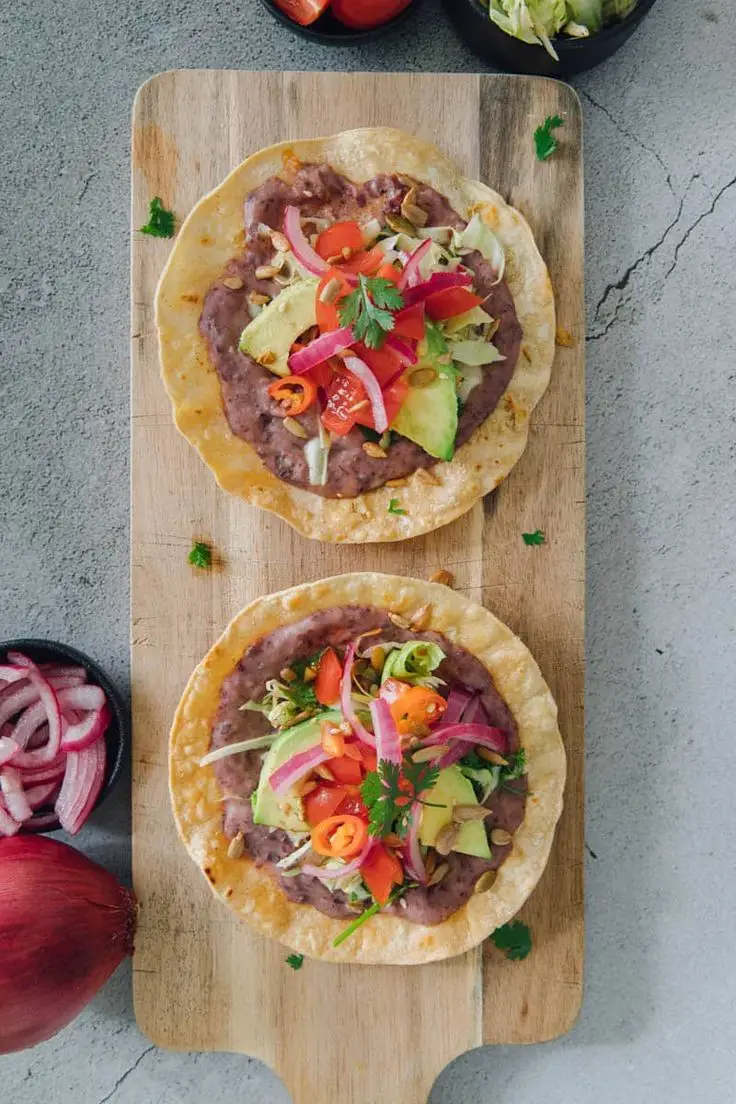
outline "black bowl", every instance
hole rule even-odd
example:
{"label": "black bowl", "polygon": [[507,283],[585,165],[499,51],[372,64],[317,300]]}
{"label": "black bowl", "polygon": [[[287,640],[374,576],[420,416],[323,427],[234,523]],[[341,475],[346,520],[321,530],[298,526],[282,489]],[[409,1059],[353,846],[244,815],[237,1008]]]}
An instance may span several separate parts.
{"label": "black bowl", "polygon": [[[37,663],[51,662],[68,663],[84,667],[88,673],[88,682],[98,684],[105,692],[112,714],[111,722],[105,734],[106,752],[105,779],[94,808],[98,808],[113,789],[122,771],[129,727],[127,707],[122,697],[104,670],[87,656],[73,648],[57,642],[38,639],[18,639],[10,641],[0,641],[0,656],[3,660],[9,651],[21,652]],[[60,827],[57,821],[42,828],[23,827],[20,832],[42,833],[55,831]],[[51,810],[39,810],[39,815],[45,815]]]}
{"label": "black bowl", "polygon": [[379,36],[401,24],[422,1],[414,0],[394,18],[376,27],[364,30],[359,30],[345,26],[336,19],[329,9],[325,12],[313,23],[307,26],[302,26],[291,19],[275,4],[274,0],[261,0],[264,7],[281,23],[295,33],[305,38],[331,45],[343,46],[362,43]]}
{"label": "black bowl", "polygon": [[542,46],[527,44],[507,34],[494,24],[489,17],[487,7],[478,0],[446,0],[446,5],[462,36],[471,50],[497,68],[511,72],[560,78],[570,76],[592,68],[610,57],[624,44],[641,22],[654,4],[656,0],[640,0],[633,12],[623,20],[585,38],[556,37],[553,42],[560,59],[556,62]]}

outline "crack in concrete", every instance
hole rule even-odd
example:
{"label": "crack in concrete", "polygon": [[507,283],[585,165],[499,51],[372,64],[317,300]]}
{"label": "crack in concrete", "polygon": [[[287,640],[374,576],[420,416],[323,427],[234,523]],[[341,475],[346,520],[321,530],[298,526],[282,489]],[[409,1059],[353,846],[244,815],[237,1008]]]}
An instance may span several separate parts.
{"label": "crack in concrete", "polygon": [[[680,220],[689,191],[693,183],[700,178],[700,174],[694,174],[689,181],[678,206],[677,213],[654,244],[632,262],[619,279],[606,287],[595,309],[593,321],[597,321],[610,295],[615,291],[622,292],[627,288],[633,275],[644,262],[652,257],[663,244],[671,231]],[[607,335],[618,320],[623,300],[619,300],[612,316],[600,332],[589,335],[587,340],[596,341]]]}
{"label": "crack in concrete", "polygon": [[144,1050],[130,1068],[124,1072],[116,1082],[111,1091],[98,1102],[98,1104],[107,1104],[126,1080],[139,1066],[146,1056],[156,1049],[156,1045],[151,1045]]}
{"label": "crack in concrete", "polygon": [[708,217],[713,214],[718,203],[728,190],[736,184],[736,175],[722,187],[715,195],[709,208],[703,212],[687,230],[680,241],[676,244],[672,262],[664,277],[665,281],[672,273],[676,267],[680,252],[696,228]]}
{"label": "crack in concrete", "polygon": [[624,127],[609,110],[586,91],[579,90],[580,95],[594,107],[603,113],[620,133],[644,151],[653,156],[665,174],[666,184],[674,197],[675,191],[672,182],[672,176],[670,170],[657,150],[643,142],[638,136]]}

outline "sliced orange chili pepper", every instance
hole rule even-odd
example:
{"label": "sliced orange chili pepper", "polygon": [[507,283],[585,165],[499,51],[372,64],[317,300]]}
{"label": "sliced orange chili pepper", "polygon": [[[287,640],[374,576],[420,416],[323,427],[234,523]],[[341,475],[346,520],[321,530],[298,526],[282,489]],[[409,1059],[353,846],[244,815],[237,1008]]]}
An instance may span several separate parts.
{"label": "sliced orange chili pepper", "polygon": [[345,752],[345,737],[338,726],[330,722],[322,723],[321,730],[321,744],[323,749],[332,757],[342,757]]}
{"label": "sliced orange chili pepper", "polygon": [[368,838],[367,824],[361,818],[350,814],[332,816],[322,821],[311,830],[311,846],[318,854],[334,858],[350,858],[358,855],[363,848]]}
{"label": "sliced orange chili pepper", "polygon": [[430,689],[420,686],[413,686],[389,705],[391,714],[399,732],[403,734],[412,732],[417,725],[430,725],[438,720],[447,709],[447,702],[441,695]]}
{"label": "sliced orange chili pepper", "polygon": [[300,414],[310,407],[317,397],[317,388],[314,382],[307,376],[290,375],[276,380],[268,386],[268,394],[277,401],[288,416],[292,416]]}
{"label": "sliced orange chili pepper", "polygon": [[363,762],[363,756],[360,747],[355,743],[346,743],[343,751],[343,755],[359,762]]}

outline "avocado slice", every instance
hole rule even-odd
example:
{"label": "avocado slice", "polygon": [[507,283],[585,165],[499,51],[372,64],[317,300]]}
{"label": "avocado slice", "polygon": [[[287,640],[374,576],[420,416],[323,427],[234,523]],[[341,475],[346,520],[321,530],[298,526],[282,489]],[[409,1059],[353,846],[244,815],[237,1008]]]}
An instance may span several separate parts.
{"label": "avocado slice", "polygon": [[[440,830],[452,820],[453,805],[477,805],[478,803],[471,781],[464,776],[458,766],[454,765],[441,770],[437,781],[430,791],[423,795],[423,800],[442,807],[423,806],[419,834],[420,842],[426,846],[433,846]],[[484,821],[466,821],[461,826],[458,838],[453,850],[462,853],[490,860],[491,854]]]}
{"label": "avocado slice", "polygon": [[[407,396],[390,428],[419,445],[431,455],[443,460],[451,460],[454,454],[458,420],[458,411],[456,385],[456,371],[451,363],[440,363],[437,355],[425,351],[416,365],[406,375],[409,388]],[[426,386],[411,386],[411,379],[423,368],[433,369],[437,374],[435,379]]]}
{"label": "avocado slice", "polygon": [[295,755],[308,750],[320,744],[322,725],[326,722],[341,724],[344,719],[339,711],[325,711],[284,731],[272,745],[264,761],[258,788],[252,799],[254,823],[277,827],[290,831],[308,831],[308,826],[300,816],[301,803],[286,796],[278,797],[273,791],[269,783],[270,776],[281,765]]}
{"label": "avocado slice", "polygon": [[289,375],[288,357],[292,345],[298,337],[316,323],[316,297],[319,281],[315,278],[307,278],[288,286],[257,315],[241,333],[239,349],[258,361],[266,354],[272,354],[275,359],[266,365],[270,371],[281,377]]}

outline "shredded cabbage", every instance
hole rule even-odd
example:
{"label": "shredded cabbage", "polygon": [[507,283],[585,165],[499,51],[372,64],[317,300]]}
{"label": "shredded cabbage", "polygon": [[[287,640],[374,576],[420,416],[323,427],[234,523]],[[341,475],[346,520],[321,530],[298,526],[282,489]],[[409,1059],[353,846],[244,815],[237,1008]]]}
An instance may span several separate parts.
{"label": "shredded cabbage", "polygon": [[457,389],[457,393],[462,402],[466,402],[473,389],[482,381],[483,373],[480,366],[463,366],[461,374],[458,376]]}
{"label": "shredded cabbage", "polygon": [[490,324],[493,320],[491,316],[481,307],[477,306],[466,312],[448,319],[445,324],[445,332],[448,337],[470,327],[485,326]]}
{"label": "shredded cabbage", "polygon": [[539,44],[544,46],[547,51],[555,60],[559,59],[550,39],[559,32],[567,20],[565,0],[490,0],[489,13],[491,20],[508,34],[530,44]]}
{"label": "shredded cabbage", "polygon": [[308,466],[309,484],[316,486],[325,486],[328,478],[328,461],[330,449],[330,438],[319,420],[320,435],[307,441],[304,447],[304,451]]}
{"label": "shredded cabbage", "polygon": [[382,683],[391,677],[404,681],[424,685],[430,684],[425,680],[431,679],[433,684],[438,680],[431,674],[445,658],[445,654],[438,645],[425,641],[409,641],[391,652],[386,659],[382,675]]}
{"label": "shredded cabbage", "polygon": [[460,769],[463,775],[473,782],[477,784],[480,789],[478,796],[479,803],[483,805],[492,792],[498,787],[500,779],[501,766],[489,766],[488,769],[478,769],[466,766],[460,763]]}
{"label": "shredded cabbage", "polygon": [[565,33],[573,34],[577,32],[569,30],[570,22],[582,28],[583,35],[596,32],[601,29],[603,22],[603,0],[566,0],[566,4],[568,16],[568,22],[564,28]]}
{"label": "shredded cabbage", "polygon": [[456,251],[472,251],[477,250],[492,266],[496,275],[496,283],[500,282],[503,276],[505,268],[505,252],[498,238],[476,212],[462,232],[455,231],[453,235],[453,246]]}
{"label": "shredded cabbage", "polygon": [[453,360],[462,366],[482,366],[506,359],[492,343],[482,338],[448,341],[448,347]]}

